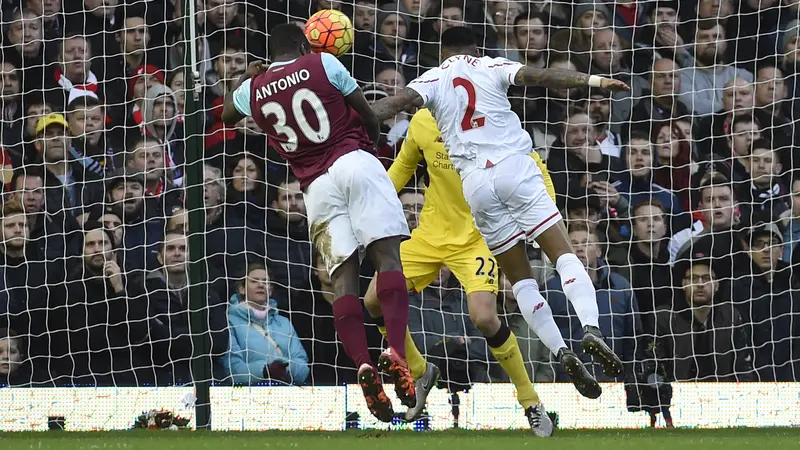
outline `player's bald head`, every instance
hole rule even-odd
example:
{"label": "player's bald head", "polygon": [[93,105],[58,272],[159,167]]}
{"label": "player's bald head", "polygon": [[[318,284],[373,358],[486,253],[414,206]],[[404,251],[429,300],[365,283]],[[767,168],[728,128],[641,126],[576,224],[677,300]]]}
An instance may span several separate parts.
{"label": "player's bald head", "polygon": [[310,50],[310,46],[306,37],[303,31],[297,24],[291,23],[279,25],[273,28],[269,38],[269,46],[270,54],[273,60],[280,56],[298,57],[307,54]]}
{"label": "player's bald head", "polygon": [[454,27],[447,30],[443,33],[441,38],[442,50],[442,58],[445,59],[453,55],[462,54],[478,56],[477,44],[474,33],[468,27]]}

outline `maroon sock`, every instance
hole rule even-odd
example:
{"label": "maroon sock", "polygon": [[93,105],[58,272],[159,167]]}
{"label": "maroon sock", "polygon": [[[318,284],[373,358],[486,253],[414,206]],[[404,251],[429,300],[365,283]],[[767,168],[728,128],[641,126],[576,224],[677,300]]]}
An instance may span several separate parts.
{"label": "maroon sock", "polygon": [[351,295],[345,295],[335,300],[333,304],[334,322],[337,333],[346,353],[355,363],[358,369],[364,363],[372,365],[369,354],[364,323],[364,316],[361,303],[358,297]]}
{"label": "maroon sock", "polygon": [[409,313],[409,306],[408,291],[406,285],[406,280],[402,272],[398,271],[378,272],[376,285],[377,289],[377,294],[383,313],[387,335],[387,339],[389,346],[399,353],[401,357],[405,358],[405,339]]}

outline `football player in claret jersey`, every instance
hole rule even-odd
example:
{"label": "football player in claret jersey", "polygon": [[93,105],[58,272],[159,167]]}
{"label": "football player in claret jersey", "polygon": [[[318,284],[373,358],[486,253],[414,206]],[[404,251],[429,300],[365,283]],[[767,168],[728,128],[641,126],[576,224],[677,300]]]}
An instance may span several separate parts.
{"label": "football player in claret jersey", "polygon": [[408,294],[399,254],[400,242],[408,237],[409,232],[401,205],[385,170],[374,154],[374,141],[379,137],[379,123],[354,79],[334,56],[325,53],[313,54],[302,30],[295,24],[275,26],[270,37],[270,51],[274,62],[266,69],[260,62],[252,63],[224,104],[223,121],[233,125],[246,116],[251,116],[268,137],[269,142],[287,161],[300,182],[306,204],[311,237],[330,275],[336,296],[333,305],[335,327],[346,352],[357,364],[359,382],[370,410],[380,421],[389,422],[393,416],[392,406],[383,389],[380,377],[368,354],[362,306],[359,297],[360,249],[364,250],[377,269],[377,294],[386,318],[389,348],[379,356],[378,367],[392,377],[399,400],[409,407],[416,406],[415,385],[405,361],[404,344],[408,318]]}
{"label": "football player in claret jersey", "polygon": [[[599,362],[608,376],[616,377],[622,373],[622,362],[605,343],[598,327],[599,316],[594,286],[585,268],[572,249],[560,214],[552,199],[547,194],[541,170],[528,154],[532,147],[531,139],[510,107],[506,92],[511,85],[539,85],[549,88],[565,89],[588,85],[615,90],[630,90],[625,83],[569,70],[533,68],[501,58],[480,57],[473,33],[466,27],[448,29],[442,36],[442,64],[414,80],[395,96],[378,101],[372,105],[380,121],[410,106],[427,107],[431,112],[443,137],[452,165],[461,177],[463,192],[479,230],[510,282],[521,311],[527,322],[550,350],[561,357],[566,347],[547,303],[540,293],[527,258],[526,240],[535,239],[561,275],[563,292],[572,304],[584,328],[581,347]],[[527,407],[526,414],[536,436],[551,435],[553,425],[541,404]],[[583,395],[595,397],[600,395],[597,383],[581,386],[582,364],[567,364],[564,368]]]}

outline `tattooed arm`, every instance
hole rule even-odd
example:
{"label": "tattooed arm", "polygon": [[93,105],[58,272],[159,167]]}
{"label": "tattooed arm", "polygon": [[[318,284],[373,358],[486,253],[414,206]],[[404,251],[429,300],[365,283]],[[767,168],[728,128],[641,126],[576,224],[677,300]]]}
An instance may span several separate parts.
{"label": "tattooed arm", "polygon": [[542,86],[551,89],[567,89],[590,85],[605,88],[614,91],[630,90],[630,88],[623,82],[570,70],[562,69],[543,69],[525,66],[518,71],[514,77],[514,85],[523,86]]}
{"label": "tattooed arm", "polygon": [[372,104],[372,109],[380,122],[391,117],[410,106],[419,107],[424,105],[423,97],[413,89],[409,88],[404,88],[394,96],[381,99]]}

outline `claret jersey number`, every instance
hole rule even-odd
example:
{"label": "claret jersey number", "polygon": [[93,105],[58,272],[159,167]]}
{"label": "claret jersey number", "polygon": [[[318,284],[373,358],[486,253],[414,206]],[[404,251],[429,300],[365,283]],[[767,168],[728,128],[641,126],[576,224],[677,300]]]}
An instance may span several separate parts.
{"label": "claret jersey number", "polygon": [[[295,121],[300,129],[300,131],[307,140],[316,144],[320,144],[328,140],[330,136],[330,122],[328,114],[320,98],[311,89],[303,88],[298,90],[292,95],[291,106]],[[281,147],[288,153],[296,151],[298,146],[298,136],[297,131],[287,125],[287,116],[283,106],[277,102],[267,102],[261,108],[261,112],[265,118],[275,116],[276,120],[273,126],[277,134],[285,136],[286,142],[280,142]],[[320,129],[315,129],[309,122],[303,110],[303,103],[308,103],[316,116]]]}

